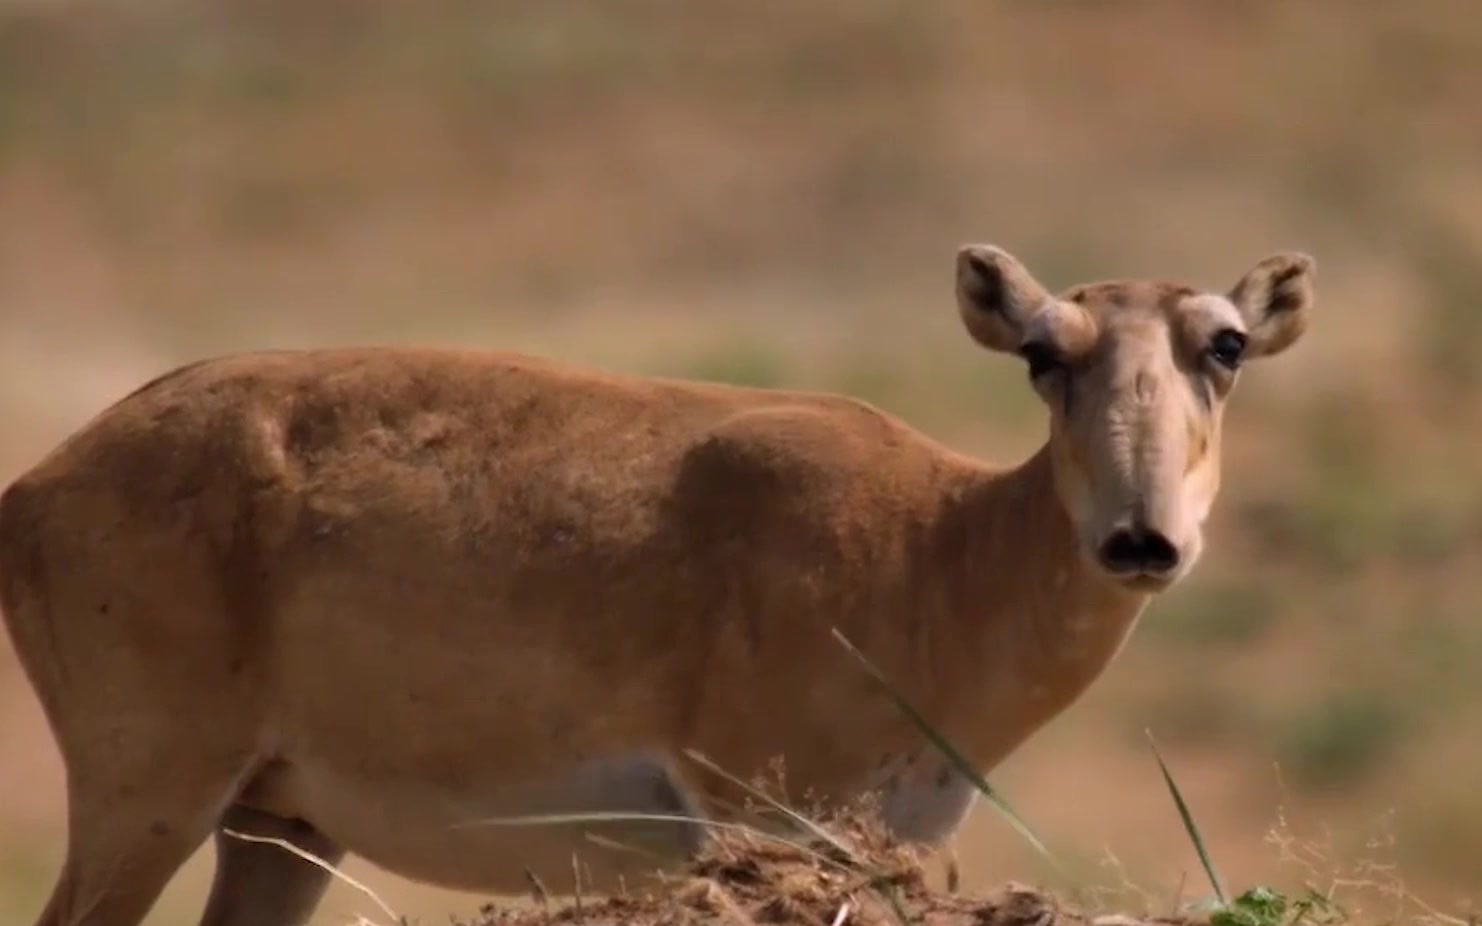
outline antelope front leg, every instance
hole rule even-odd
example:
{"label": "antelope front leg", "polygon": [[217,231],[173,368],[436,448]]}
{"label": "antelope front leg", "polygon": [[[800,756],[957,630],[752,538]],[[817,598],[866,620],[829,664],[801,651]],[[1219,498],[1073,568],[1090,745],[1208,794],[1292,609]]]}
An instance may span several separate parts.
{"label": "antelope front leg", "polygon": [[904,759],[897,768],[889,770],[883,785],[882,818],[889,831],[899,840],[937,847],[959,829],[973,805],[979,793],[973,784],[956,771],[948,760],[932,749]]}

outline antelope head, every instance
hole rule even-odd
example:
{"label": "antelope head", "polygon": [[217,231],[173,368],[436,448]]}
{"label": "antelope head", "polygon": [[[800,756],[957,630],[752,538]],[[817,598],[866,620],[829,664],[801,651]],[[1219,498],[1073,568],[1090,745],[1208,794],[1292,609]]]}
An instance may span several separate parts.
{"label": "antelope head", "polygon": [[1312,258],[1300,253],[1278,253],[1259,262],[1226,292],[1204,292],[1183,285],[1151,281],[1108,281],[1077,286],[1053,295],[1015,258],[996,246],[972,245],[958,251],[956,288],[960,314],[972,338],[991,350],[1014,354],[1026,360],[1030,382],[1050,410],[1049,452],[1056,491],[1090,566],[1112,581],[1143,592],[1159,591],[1189,571],[1202,550],[1202,527],[1220,486],[1221,415],[1246,364],[1283,352],[1304,333],[1312,300]]}

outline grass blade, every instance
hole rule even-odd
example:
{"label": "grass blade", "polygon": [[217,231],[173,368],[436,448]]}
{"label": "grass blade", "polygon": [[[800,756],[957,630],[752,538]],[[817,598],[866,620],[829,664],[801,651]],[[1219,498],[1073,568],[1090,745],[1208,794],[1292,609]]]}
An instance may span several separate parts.
{"label": "grass blade", "polygon": [[835,638],[862,666],[873,679],[919,729],[1006,819],[1015,830],[1059,873],[1065,875],[1064,870],[1046,846],[997,791],[987,782],[986,778],[893,687],[886,677],[835,627],[831,632]]}
{"label": "grass blade", "polygon": [[912,919],[901,900],[895,887],[890,884],[872,889],[874,893],[885,900],[900,926],[911,926]]}
{"label": "grass blade", "polygon": [[[355,879],[324,859],[282,838],[253,835],[223,827],[220,831],[226,836],[250,843],[274,846],[292,854],[320,868],[366,896],[377,905],[392,923],[404,925],[408,921],[396,912],[373,890],[361,882]],[[375,926],[371,921],[361,916],[358,921]]]}
{"label": "grass blade", "polygon": [[1157,747],[1150,730],[1146,730],[1146,734],[1169,791],[1180,815],[1184,826],[1193,844],[1219,903],[1222,907],[1228,904],[1221,882],[1197,825],[1169,769]]}
{"label": "grass blade", "polygon": [[709,771],[725,779],[774,809],[792,821],[799,827],[830,846],[847,857],[854,858],[856,854],[852,848],[825,827],[755,787],[724,770],[699,752],[691,749],[684,749],[685,753],[690,759]]}
{"label": "grass blade", "polygon": [[743,833],[784,845],[843,871],[856,873],[860,870],[851,854],[848,866],[799,842],[743,823],[708,819],[683,815],[633,812],[594,812],[588,813],[556,814],[485,818],[452,824],[455,829],[479,826],[526,826],[571,824],[601,822],[677,822],[692,823],[720,830]]}

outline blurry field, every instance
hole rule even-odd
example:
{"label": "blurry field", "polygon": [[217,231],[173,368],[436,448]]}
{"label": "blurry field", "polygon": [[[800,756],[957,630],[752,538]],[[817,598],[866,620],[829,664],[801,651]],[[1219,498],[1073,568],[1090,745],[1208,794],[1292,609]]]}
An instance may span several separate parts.
{"label": "blurry field", "polygon": [[[60,3],[0,0],[0,481],[14,476],[92,414],[150,376],[198,356],[250,348],[349,343],[460,343],[529,350],[618,369],[844,391],[873,401],[960,448],[1010,463],[1043,438],[1043,417],[1017,363],[983,354],[959,330],[951,299],[951,254],[964,241],[993,241],[1019,254],[1048,283],[1145,274],[1223,288],[1268,251],[1297,247],[1318,257],[1318,316],[1299,348],[1247,375],[1227,415],[1225,488],[1197,576],[1155,604],[1123,657],[1088,695],[992,776],[1054,844],[1085,857],[1087,877],[1132,881],[1167,899],[1198,869],[1142,735],[1151,726],[1176,770],[1228,881],[1298,883],[1305,872],[1265,838],[1280,809],[1345,865],[1393,862],[1409,886],[1448,911],[1482,893],[1482,674],[1482,572],[1482,364],[1482,9],[1470,2],[1000,3],[546,1],[400,3],[387,0]],[[0,921],[29,923],[51,886],[64,826],[60,767],[37,707],[5,648],[0,648]],[[1034,861],[1000,820],[981,810],[960,843],[967,889],[1038,876]],[[478,900],[410,885],[358,863],[350,866],[402,910],[436,922]],[[204,851],[150,922],[194,923],[209,869]],[[336,887],[318,922],[338,923],[366,902]]]}

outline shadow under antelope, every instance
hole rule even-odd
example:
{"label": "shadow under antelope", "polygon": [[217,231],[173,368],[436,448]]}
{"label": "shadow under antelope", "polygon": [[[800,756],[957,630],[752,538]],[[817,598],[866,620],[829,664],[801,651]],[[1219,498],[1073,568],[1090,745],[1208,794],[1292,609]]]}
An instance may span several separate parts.
{"label": "shadow under antelope", "polygon": [[349,851],[409,878],[488,893],[524,891],[527,867],[552,886],[568,883],[574,849],[602,888],[655,866],[654,857],[596,846],[583,831],[646,847],[672,864],[701,843],[694,823],[521,827],[466,825],[483,817],[610,811],[722,816],[726,788],[685,756],[691,748],[743,778],[783,756],[789,788],[837,800],[882,788],[884,820],[900,838],[937,845],[961,824],[975,796],[830,636],[837,626],[978,766],[987,771],[1079,696],[1118,652],[1147,601],[1191,568],[1219,481],[1220,415],[1243,363],[1283,351],[1306,327],[1312,260],[1298,253],[1267,257],[1224,295],[1156,281],[1100,282],[1052,295],[1003,249],[969,245],[956,257],[957,304],[968,333],[986,349],[1021,356],[1049,414],[1048,442],[1021,466],[996,469],[952,451],[869,405],[840,396],[611,375],[510,353],[386,348],[256,353],[206,360],[159,378],[106,410],[11,486],[0,500],[0,596],[7,627],[66,762],[69,813],[67,857],[40,926],[136,926],[181,863],[215,832],[219,859],[203,923],[215,926],[286,926],[307,920],[328,882],[324,871],[277,847],[231,838],[227,830],[288,840],[333,863]]}

